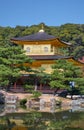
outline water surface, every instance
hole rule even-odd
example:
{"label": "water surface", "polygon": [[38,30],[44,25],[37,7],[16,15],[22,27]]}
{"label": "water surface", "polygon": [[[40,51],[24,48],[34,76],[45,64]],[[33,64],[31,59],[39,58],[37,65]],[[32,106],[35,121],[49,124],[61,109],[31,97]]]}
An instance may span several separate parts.
{"label": "water surface", "polygon": [[41,112],[40,108],[37,107],[33,108],[32,109],[23,107],[24,108],[18,108],[17,106],[11,105],[11,108],[9,104],[8,106],[0,106],[0,130],[84,130],[84,112],[83,108],[78,109],[80,108],[76,106],[74,106],[76,107],[72,109],[72,108],[65,110],[61,108],[56,108],[58,107],[53,108],[53,110],[52,111],[50,107],[49,110],[51,111],[42,111],[46,109],[44,108]]}

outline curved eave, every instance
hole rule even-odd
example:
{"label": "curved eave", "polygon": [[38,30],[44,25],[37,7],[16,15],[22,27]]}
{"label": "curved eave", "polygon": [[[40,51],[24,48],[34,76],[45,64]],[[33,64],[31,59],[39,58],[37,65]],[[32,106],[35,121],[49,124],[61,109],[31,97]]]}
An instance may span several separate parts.
{"label": "curved eave", "polygon": [[69,59],[68,60],[68,61],[73,62],[74,65],[80,66],[84,66],[84,63],[81,62],[74,59],[75,58],[71,58]]}
{"label": "curved eave", "polygon": [[61,46],[66,47],[71,45],[72,44],[61,41],[59,38],[53,38],[55,39],[43,40],[35,40],[31,41],[17,40],[11,39],[11,42],[16,43],[14,44],[26,45],[39,44],[53,44],[51,45],[56,46],[63,47]]}

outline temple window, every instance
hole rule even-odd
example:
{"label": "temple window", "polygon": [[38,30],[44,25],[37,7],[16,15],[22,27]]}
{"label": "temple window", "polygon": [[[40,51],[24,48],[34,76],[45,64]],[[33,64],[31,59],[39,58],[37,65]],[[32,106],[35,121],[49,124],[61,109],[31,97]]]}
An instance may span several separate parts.
{"label": "temple window", "polygon": [[48,47],[44,47],[44,52],[48,52]]}
{"label": "temple window", "polygon": [[27,47],[26,49],[26,53],[27,51],[29,54],[30,50],[30,47]]}

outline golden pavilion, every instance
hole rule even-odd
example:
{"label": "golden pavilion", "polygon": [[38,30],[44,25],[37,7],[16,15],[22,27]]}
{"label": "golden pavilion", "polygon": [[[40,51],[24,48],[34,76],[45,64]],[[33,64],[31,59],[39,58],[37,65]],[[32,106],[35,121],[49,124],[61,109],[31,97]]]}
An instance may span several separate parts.
{"label": "golden pavilion", "polygon": [[24,50],[25,50],[26,53],[24,53],[30,57],[35,60],[32,64],[32,68],[37,69],[39,67],[44,67],[48,73],[51,72],[51,66],[55,61],[55,60],[59,59],[68,58],[70,57],[66,57],[63,55],[62,48],[66,48],[70,46],[72,44],[59,40],[61,39],[57,38],[54,36],[47,34],[42,28],[40,31],[34,34],[33,34],[26,36],[16,38],[12,38],[11,41],[11,42],[22,45]]}

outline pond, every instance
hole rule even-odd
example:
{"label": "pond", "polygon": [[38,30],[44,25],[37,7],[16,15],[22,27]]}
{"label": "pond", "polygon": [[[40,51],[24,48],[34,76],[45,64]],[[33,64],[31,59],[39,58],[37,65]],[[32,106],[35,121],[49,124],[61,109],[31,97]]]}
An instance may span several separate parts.
{"label": "pond", "polygon": [[43,108],[43,112],[41,109],[40,111],[40,107],[26,108],[24,107],[20,108],[14,105],[9,105],[3,106],[5,105],[0,105],[0,130],[84,130],[84,108],[80,108],[76,106],[74,107],[76,108],[70,108],[65,110],[62,108],[58,107],[52,108],[54,109],[52,112],[50,107],[49,111],[46,111],[46,108]]}

